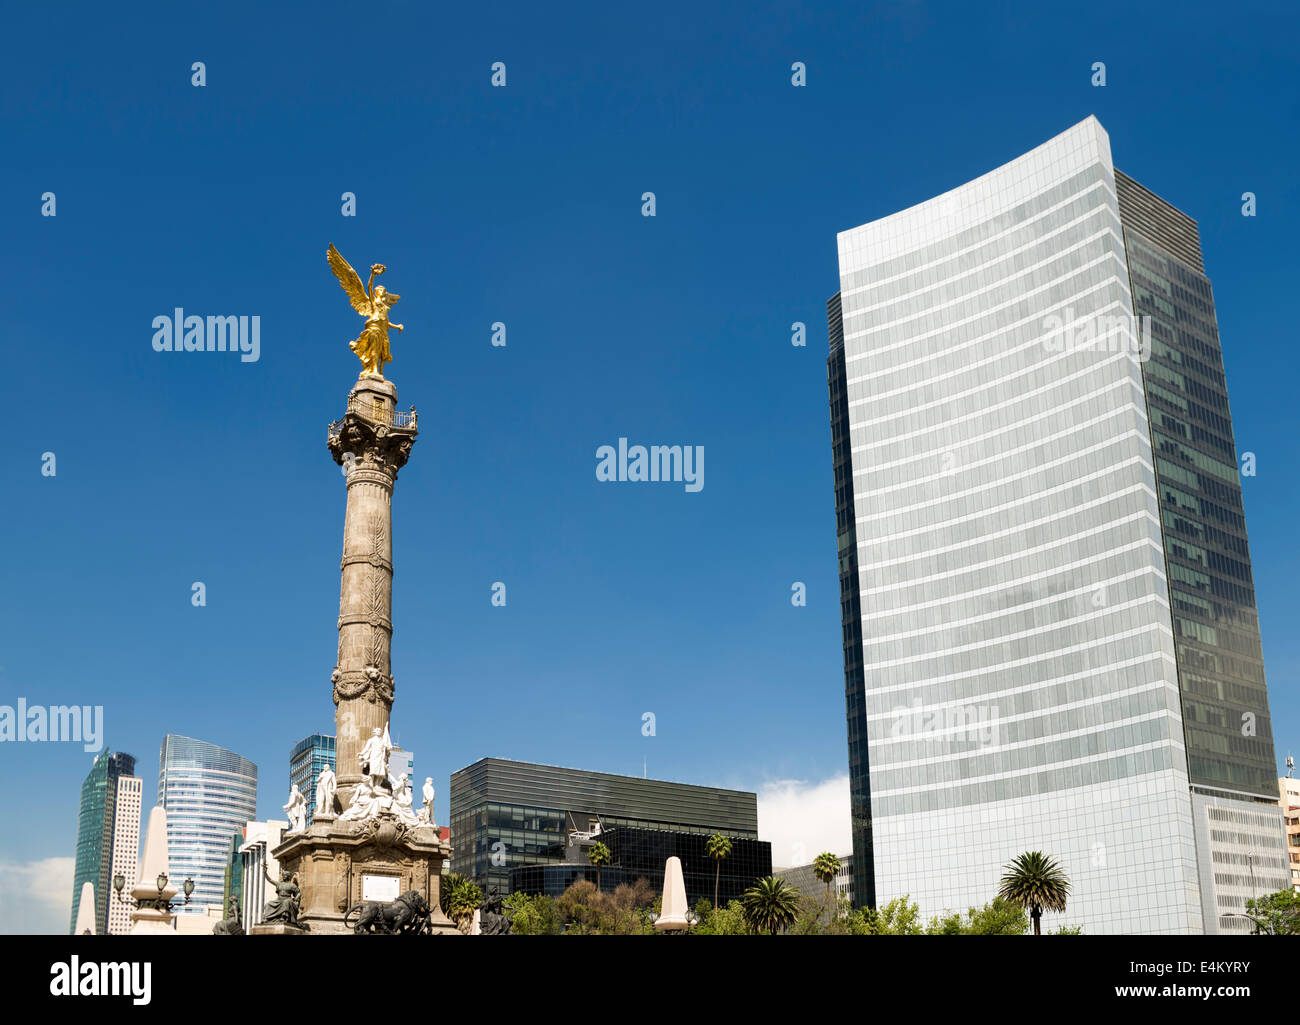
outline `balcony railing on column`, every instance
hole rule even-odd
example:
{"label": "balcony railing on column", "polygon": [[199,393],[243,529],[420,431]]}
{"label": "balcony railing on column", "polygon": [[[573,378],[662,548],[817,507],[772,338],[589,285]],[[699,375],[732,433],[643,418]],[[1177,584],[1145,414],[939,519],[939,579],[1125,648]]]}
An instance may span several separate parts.
{"label": "balcony railing on column", "polygon": [[[352,396],[348,401],[347,412],[360,416],[371,422],[398,429],[411,430],[418,430],[418,413],[413,405],[408,412],[394,410],[390,411],[383,403],[368,397]],[[329,426],[329,435],[336,435],[341,428],[342,421],[334,421]]]}

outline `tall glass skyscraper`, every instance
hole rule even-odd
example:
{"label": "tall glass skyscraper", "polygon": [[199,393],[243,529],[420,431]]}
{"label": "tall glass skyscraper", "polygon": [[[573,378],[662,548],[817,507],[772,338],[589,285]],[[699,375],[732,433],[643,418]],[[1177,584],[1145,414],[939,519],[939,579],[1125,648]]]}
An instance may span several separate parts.
{"label": "tall glass skyscraper", "polygon": [[[109,905],[112,886],[115,835],[121,838],[123,850],[129,845],[131,817],[130,808],[125,808],[122,822],[118,823],[119,780],[134,776],[135,760],[131,755],[105,749],[96,758],[81,788],[69,932],[74,930],[83,883],[90,882],[94,887],[96,935],[103,935],[109,932]],[[138,798],[134,810],[135,843],[138,847],[139,827],[139,807]]]}
{"label": "tall glass skyscraper", "polygon": [[307,825],[311,824],[314,819],[316,788],[320,773],[327,765],[336,772],[336,741],[333,735],[313,734],[303,739],[292,748],[290,756],[290,785],[297,785],[307,802]]}
{"label": "tall glass skyscraper", "polygon": [[[1252,744],[1236,745],[1221,715],[1207,737],[1195,729],[1204,703],[1184,700],[1179,680],[1195,650],[1205,655],[1205,630],[1185,645],[1170,578],[1185,569],[1163,521],[1161,458],[1201,480],[1231,513],[1212,481],[1235,475],[1235,455],[1219,466],[1199,443],[1154,452],[1148,404],[1152,351],[1192,355],[1177,308],[1164,309],[1165,327],[1139,335],[1126,232],[1130,227],[1104,129],[1092,117],[1005,166],[937,198],[839,235],[840,292],[828,305],[831,348],[828,366],[836,492],[857,900],[875,905],[909,892],[926,914],[983,904],[995,894],[1003,865],[1025,850],[1043,850],[1060,860],[1074,884],[1066,920],[1093,932],[1197,933],[1203,930],[1202,879],[1212,851],[1198,849],[1190,786],[1214,763],[1255,774],[1272,759],[1261,663],[1253,696]],[[1165,273],[1199,321],[1187,337],[1205,341],[1215,323],[1207,288]],[[1217,335],[1195,356],[1223,390]],[[1235,564],[1249,575],[1242,522]],[[1211,601],[1202,618],[1185,620],[1207,629],[1216,617]],[[1236,622],[1254,615],[1237,591]],[[1185,259],[1147,243],[1155,257]]]}
{"label": "tall glass skyscraper", "polygon": [[168,852],[171,878],[178,883],[188,877],[196,882],[190,905],[182,913],[203,914],[206,904],[222,905],[230,838],[256,817],[257,789],[257,766],[234,752],[206,742],[182,736],[167,735],[161,746],[158,791],[158,801],[167,814]]}
{"label": "tall glass skyscraper", "polygon": [[1148,319],[1151,336],[1150,357],[1143,366],[1162,518],[1200,866],[1202,898],[1206,932],[1248,933],[1252,924],[1242,916],[1247,898],[1286,888],[1290,865],[1280,810],[1273,796],[1277,774],[1238,465],[1212,289],[1204,268],[1196,222],[1117,169],[1115,177],[1135,312]]}

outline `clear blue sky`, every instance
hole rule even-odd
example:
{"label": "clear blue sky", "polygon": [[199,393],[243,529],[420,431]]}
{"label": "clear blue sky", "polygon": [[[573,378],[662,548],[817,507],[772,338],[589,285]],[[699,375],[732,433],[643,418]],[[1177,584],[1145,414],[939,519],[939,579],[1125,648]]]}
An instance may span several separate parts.
{"label": "clear blue sky", "polygon": [[[400,301],[390,378],[420,411],[421,436],[396,489],[395,737],[435,779],[444,818],[449,773],[487,754],[635,774],[749,788],[777,778],[819,781],[847,772],[826,377],[824,300],[837,289],[835,234],[975,178],[1094,113],[1109,132],[1116,164],[1198,220],[1218,307],[1238,448],[1258,455],[1245,497],[1279,760],[1297,744],[1296,481],[1297,24],[1284,5],[987,4],[571,6],[370,3],[305,5],[295,13],[264,5],[16,7],[7,12],[0,95],[0,272],[5,298],[4,586],[0,588],[0,702],[104,704],[108,746],[136,754],[151,804],[161,736],[178,731],[235,749],[261,767],[260,816],[281,814],[291,744],[333,726],[329,675],[334,662],[344,484],[324,445],[359,367],[346,345],[360,325],[324,262],[331,240],[359,269],[382,260]],[[0,862],[71,856],[79,786],[92,758],[73,745],[0,745]],[[594,450],[619,439],[705,446],[705,489],[597,483]],[[192,313],[260,315],[262,359],[153,352],[151,320],[180,306]],[[790,346],[791,322],[808,324],[807,348]],[[1258,217],[1240,216],[1242,192],[1258,194]],[[807,87],[791,87],[791,62],[807,63]],[[492,322],[508,324],[507,347],[490,346]],[[508,86],[491,88],[490,66],[505,61]],[[206,87],[190,86],[192,61],[206,61]],[[657,217],[641,217],[642,192],[657,193]],[[792,582],[807,584],[807,608],[790,605]],[[358,217],[340,216],[343,192],[356,193]],[[57,478],[40,475],[44,451],[57,454]],[[506,609],[489,604],[496,580],[508,586]],[[206,583],[207,607],[190,605],[192,582]],[[43,192],[56,193],[57,217],[40,216]],[[657,737],[641,736],[643,712],[657,714]],[[1097,60],[1107,63],[1106,88],[1089,84]]]}

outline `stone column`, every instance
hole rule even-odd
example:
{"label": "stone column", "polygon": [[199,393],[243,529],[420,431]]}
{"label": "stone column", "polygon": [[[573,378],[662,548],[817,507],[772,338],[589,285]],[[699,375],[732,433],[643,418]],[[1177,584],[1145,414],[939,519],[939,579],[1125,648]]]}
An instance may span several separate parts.
{"label": "stone column", "polygon": [[398,413],[396,386],[379,376],[360,377],[350,393],[344,419],[330,426],[328,444],[335,461],[344,468],[348,485],[341,573],[338,658],[332,677],[336,717],[336,769],[340,807],[345,809],[361,776],[357,755],[374,728],[383,730],[388,722],[395,689],[389,654],[393,627],[391,605],[393,566],[391,502],[398,470],[406,463],[417,434],[415,412]]}

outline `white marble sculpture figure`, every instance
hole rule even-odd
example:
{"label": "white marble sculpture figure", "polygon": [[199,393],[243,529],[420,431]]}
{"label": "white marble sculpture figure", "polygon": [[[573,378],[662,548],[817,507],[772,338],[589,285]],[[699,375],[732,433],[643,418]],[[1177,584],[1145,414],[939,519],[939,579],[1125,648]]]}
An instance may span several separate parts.
{"label": "white marble sculpture figure", "polygon": [[422,789],[423,807],[421,814],[421,821],[430,826],[436,828],[434,813],[434,800],[435,792],[431,776],[426,778]]}
{"label": "white marble sculpture figure", "polygon": [[374,788],[370,814],[370,817],[378,817],[381,813],[395,815],[398,810],[390,788],[378,787]]}
{"label": "white marble sculpture figure", "polygon": [[282,807],[290,821],[290,832],[300,832],[306,829],[306,815],[307,807],[305,797],[299,790],[296,784],[292,784],[288,803]]}
{"label": "white marble sculpture figure", "polygon": [[368,780],[364,779],[355,787],[350,805],[339,817],[340,821],[359,821],[372,817],[376,812],[375,806],[374,791]]}
{"label": "white marble sculpture figure", "polygon": [[372,735],[366,742],[359,754],[360,772],[369,777],[372,788],[377,789],[388,777],[388,761],[392,748],[386,725],[382,734],[378,727],[372,729]]}
{"label": "white marble sculpture figure", "polygon": [[417,825],[419,821],[413,809],[413,798],[411,784],[406,774],[402,774],[393,786],[394,809],[400,820],[410,825]]}
{"label": "white marble sculpture figure", "polygon": [[334,815],[334,803],[337,790],[337,782],[335,774],[330,766],[326,764],[319,775],[316,790],[316,797],[315,816]]}

